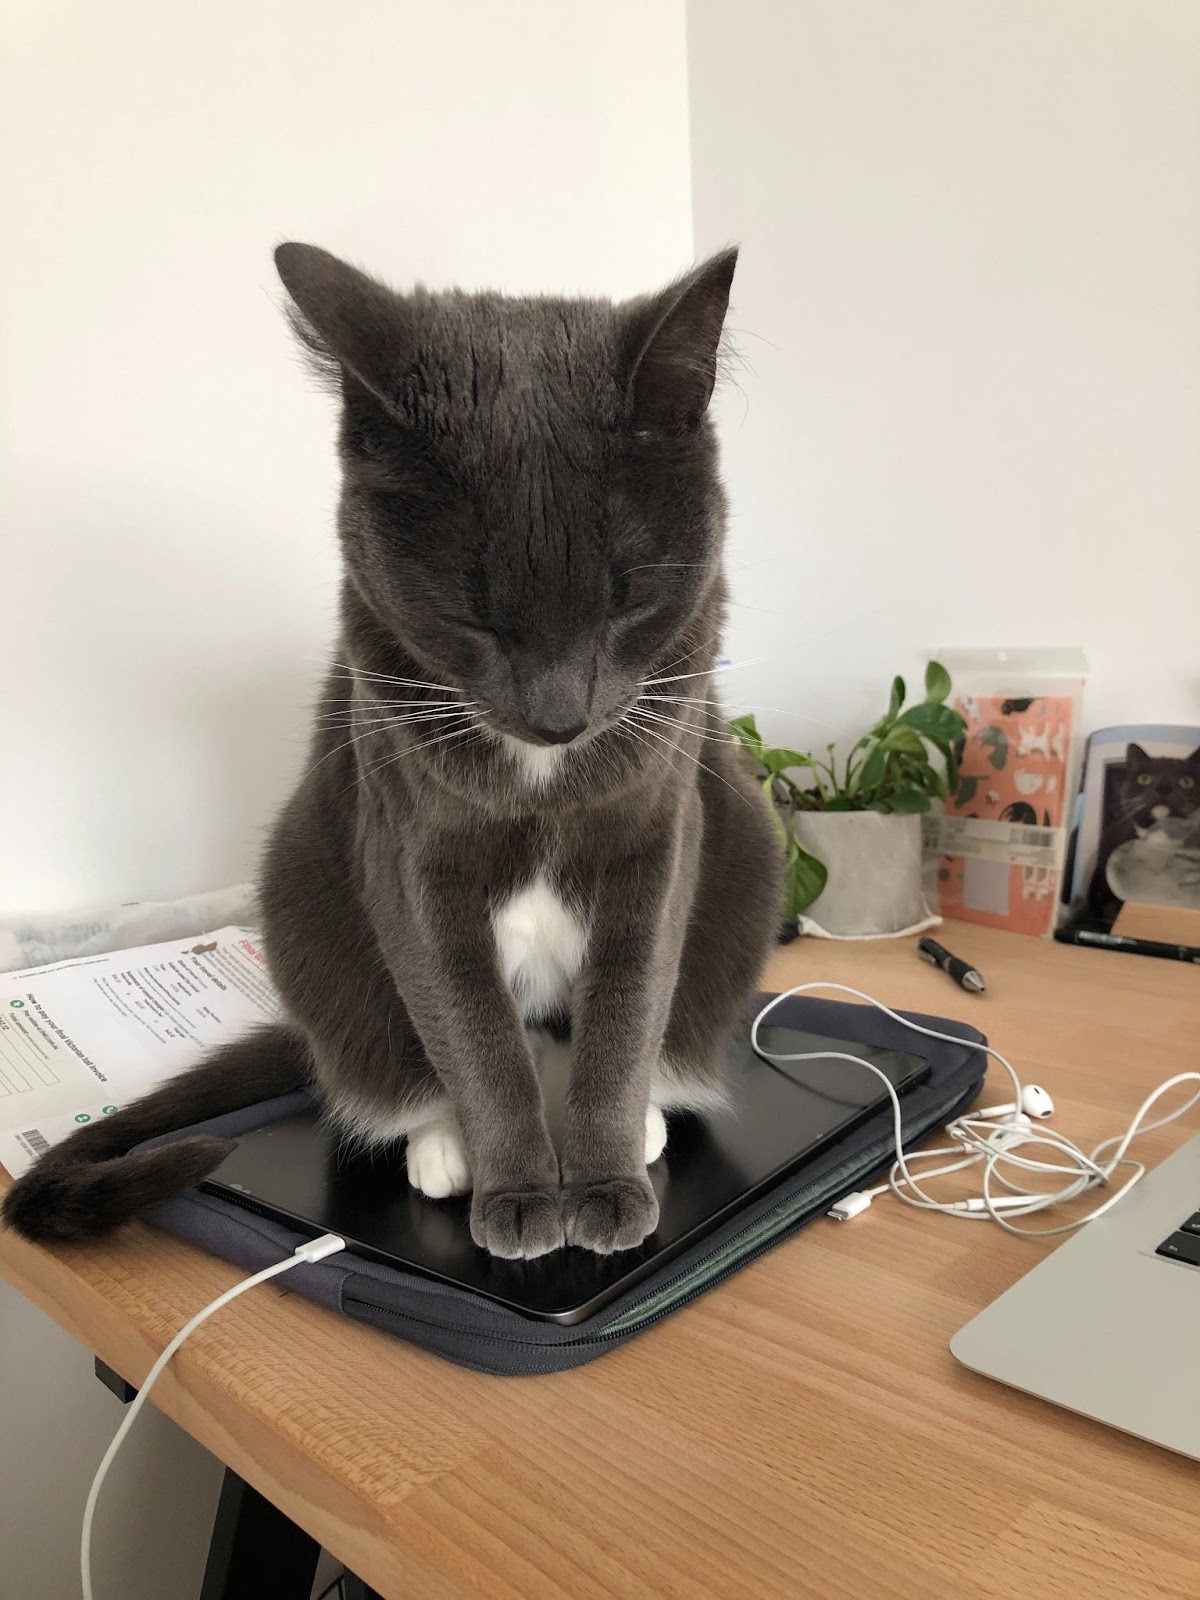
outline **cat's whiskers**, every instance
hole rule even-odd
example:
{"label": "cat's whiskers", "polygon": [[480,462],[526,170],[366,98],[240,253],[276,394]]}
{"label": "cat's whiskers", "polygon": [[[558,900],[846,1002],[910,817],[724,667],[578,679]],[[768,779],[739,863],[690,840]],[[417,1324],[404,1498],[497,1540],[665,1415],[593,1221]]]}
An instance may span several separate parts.
{"label": "cat's whiskers", "polygon": [[629,720],[623,718],[611,726],[615,734],[629,735],[635,743],[645,749],[653,756],[664,764],[672,776],[676,776],[676,770],[669,756],[656,745],[649,742]]}
{"label": "cat's whiskers", "polygon": [[[701,698],[670,694],[660,695],[648,695],[644,694],[639,696],[639,701],[661,701],[681,705],[695,705],[717,707],[728,709],[726,702],[711,698]],[[785,715],[797,718],[834,732],[838,731],[835,726],[822,719],[790,709],[765,706],[747,706],[743,709],[755,714],[764,713]]]}
{"label": "cat's whiskers", "polygon": [[[648,726],[640,725],[640,732],[665,744],[672,750],[683,756],[699,768],[718,780],[748,806],[754,804],[751,798],[707,764],[683,749],[676,741]],[[626,715],[620,719],[618,724],[630,729],[633,725]]]}
{"label": "cat's whiskers", "polygon": [[672,728],[700,739],[718,743],[735,745],[739,742],[734,735],[709,732],[702,727],[640,707],[635,704],[630,709],[630,714],[645,719],[649,719],[662,726]]}
{"label": "cat's whiskers", "polygon": [[618,723],[610,723],[596,737],[586,742],[580,749],[579,760],[583,769],[583,776],[590,782],[599,783],[606,771],[618,776],[620,772],[619,765],[613,766],[618,756],[604,735],[620,731]]}
{"label": "cat's whiskers", "polygon": [[411,688],[460,695],[465,692],[453,686],[357,670],[354,674],[359,680],[372,685],[392,685],[404,688]]}
{"label": "cat's whiskers", "polygon": [[477,703],[473,702],[468,706],[464,706],[463,713],[468,720],[483,733],[490,737],[497,737],[497,731],[490,722],[484,710],[477,708]]}
{"label": "cat's whiskers", "polygon": [[315,719],[318,724],[330,727],[361,725],[365,726],[374,723],[394,723],[398,725],[413,722],[432,720],[464,715],[463,708],[446,706],[426,711],[411,711],[395,715],[374,711],[368,713],[354,712],[335,712]]}
{"label": "cat's whiskers", "polygon": [[460,695],[465,692],[457,686],[447,685],[400,676],[379,673],[343,662],[331,661],[328,665],[350,673],[358,679],[379,683],[385,683],[444,692]]}
{"label": "cat's whiskers", "polygon": [[629,576],[636,572],[646,570],[658,570],[674,568],[704,570],[711,564],[698,562],[668,562],[650,563],[642,564],[626,569],[622,576]]}
{"label": "cat's whiskers", "polygon": [[347,749],[361,739],[369,736],[369,729],[368,732],[354,734],[348,739],[340,743],[324,753],[313,765],[305,776],[304,782],[328,759],[339,752]]}
{"label": "cat's whiskers", "polygon": [[444,712],[428,717],[416,717],[365,719],[352,723],[317,724],[327,732],[356,730],[359,737],[373,736],[391,729],[413,728],[419,731],[422,726],[443,724],[460,718],[458,713]]}
{"label": "cat's whiskers", "polygon": [[[360,741],[377,736],[393,728],[397,729],[418,723],[436,723],[460,718],[463,713],[462,707],[429,715],[379,718],[361,718],[354,722],[330,723],[322,724],[321,719],[317,718],[317,727],[324,726],[325,731],[343,731],[352,726],[359,729],[348,738],[324,753],[310,769],[307,778],[332,756]],[[465,732],[474,730],[469,726],[464,729],[450,730]]]}
{"label": "cat's whiskers", "polygon": [[664,762],[670,771],[675,771],[668,757],[645,739],[639,735],[633,723],[623,717],[612,724],[610,730],[615,735],[629,735],[638,744],[649,751],[657,758]]}
{"label": "cat's whiskers", "polygon": [[343,704],[368,709],[379,707],[429,707],[476,705],[476,701],[414,699],[404,700],[392,699],[364,700],[357,696],[323,698],[318,705],[339,705]]}
{"label": "cat's whiskers", "polygon": [[719,664],[701,671],[667,676],[659,676],[639,681],[641,687],[651,687],[663,683],[710,676],[716,673],[730,671],[760,664],[765,658],[756,658],[748,661]]}
{"label": "cat's whiskers", "polygon": [[473,724],[463,728],[456,728],[414,745],[408,745],[368,768],[360,769],[359,781],[408,756],[455,738],[469,738],[479,736],[481,730]]}
{"label": "cat's whiskers", "polygon": [[[707,570],[714,564],[709,562],[680,562],[668,561],[664,562],[643,564],[626,569],[623,577],[642,570],[658,570],[662,568],[688,568]],[[725,568],[727,575],[733,575],[764,564],[772,558],[762,558],[731,568]]]}
{"label": "cat's whiskers", "polygon": [[697,654],[700,650],[715,648],[719,635],[713,635],[694,646],[670,662],[664,664],[660,670],[665,673],[670,671],[677,666],[681,666]]}
{"label": "cat's whiskers", "polygon": [[469,710],[466,715],[488,739],[499,739],[498,730],[492,725],[485,712],[481,710]]}

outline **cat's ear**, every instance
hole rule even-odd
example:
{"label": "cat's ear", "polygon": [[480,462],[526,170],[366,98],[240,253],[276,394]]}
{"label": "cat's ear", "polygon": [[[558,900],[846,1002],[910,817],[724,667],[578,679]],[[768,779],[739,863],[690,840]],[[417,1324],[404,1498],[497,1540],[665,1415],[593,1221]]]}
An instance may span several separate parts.
{"label": "cat's ear", "polygon": [[1127,746],[1125,761],[1125,765],[1130,772],[1135,773],[1149,765],[1151,758],[1139,744],[1131,743]]}
{"label": "cat's ear", "polygon": [[1200,766],[1200,745],[1189,755],[1185,759],[1187,765]]}
{"label": "cat's ear", "polygon": [[669,288],[632,306],[629,324],[628,398],[631,418],[635,428],[681,433],[697,429],[709,404],[716,379],[718,352],[738,251],[732,247],[710,258]]}
{"label": "cat's ear", "polygon": [[320,365],[341,367],[352,375],[386,405],[412,346],[408,307],[401,296],[320,247],[290,242],[279,245],[274,254],[277,271],[296,309],[289,313],[295,332]]}

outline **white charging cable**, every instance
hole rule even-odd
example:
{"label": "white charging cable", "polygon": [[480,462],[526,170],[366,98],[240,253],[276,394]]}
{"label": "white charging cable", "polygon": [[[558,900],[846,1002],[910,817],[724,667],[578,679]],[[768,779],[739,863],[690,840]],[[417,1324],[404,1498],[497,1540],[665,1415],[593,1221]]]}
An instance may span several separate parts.
{"label": "white charging cable", "polygon": [[345,1241],[334,1234],[325,1234],[298,1247],[292,1256],[283,1259],[243,1280],[213,1300],[188,1321],[171,1340],[154,1363],[129,1407],[95,1474],[86,1502],[81,1533],[80,1566],[83,1600],[94,1600],[91,1573],[91,1537],[96,1507],[101,1489],[111,1465],[155,1383],[172,1357],[196,1329],[214,1313],[251,1288],[304,1263],[317,1262],[346,1248]]}
{"label": "white charging cable", "polygon": [[[1145,1117],[1163,1095],[1182,1083],[1200,1084],[1200,1072],[1182,1072],[1160,1084],[1141,1105],[1124,1133],[1105,1140],[1087,1152],[1055,1130],[1035,1126],[1034,1118],[1044,1118],[1054,1110],[1047,1092],[1036,1085],[1023,1086],[1013,1065],[991,1046],[917,1024],[861,991],[842,984],[816,981],[799,985],[773,998],[757,1015],[751,1029],[751,1046],[762,1059],[772,1063],[837,1059],[865,1067],[883,1082],[891,1102],[896,1157],[886,1183],[846,1195],[828,1213],[841,1222],[864,1212],[879,1195],[890,1192],[909,1205],[946,1214],[991,1220],[1018,1236],[1049,1236],[1070,1232],[1101,1215],[1119,1201],[1146,1172],[1145,1165],[1126,1156],[1132,1139],[1176,1120],[1200,1100],[1200,1087],[1173,1112],[1147,1124]],[[817,990],[853,995],[917,1034],[978,1050],[997,1061],[1007,1073],[1013,1088],[1013,1103],[954,1119],[943,1130],[952,1143],[917,1152],[904,1150],[901,1102],[893,1083],[877,1065],[849,1052],[817,1051],[785,1054],[769,1052],[759,1043],[759,1030],[773,1010],[786,999]],[[1017,1228],[1001,1212],[1025,1216],[1063,1204],[1095,1188],[1107,1186],[1118,1169],[1131,1169],[1118,1189],[1085,1215],[1051,1228]],[[930,1180],[982,1167],[982,1193],[961,1200],[939,1201],[921,1186]],[[1054,1188],[1031,1187],[1023,1175],[1060,1176],[1064,1181]],[[1031,1145],[1048,1152],[1043,1160],[1018,1153]],[[943,1163],[914,1174],[910,1163],[939,1160]]]}

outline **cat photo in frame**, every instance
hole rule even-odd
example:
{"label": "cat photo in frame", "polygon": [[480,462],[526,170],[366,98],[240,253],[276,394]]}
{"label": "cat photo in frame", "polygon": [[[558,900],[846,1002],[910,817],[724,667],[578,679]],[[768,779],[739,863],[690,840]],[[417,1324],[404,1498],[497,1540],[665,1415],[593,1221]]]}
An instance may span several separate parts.
{"label": "cat photo in frame", "polygon": [[1126,904],[1134,903],[1200,912],[1200,727],[1151,725],[1101,729],[1089,739],[1078,805],[1070,875],[1071,922],[1109,930]]}

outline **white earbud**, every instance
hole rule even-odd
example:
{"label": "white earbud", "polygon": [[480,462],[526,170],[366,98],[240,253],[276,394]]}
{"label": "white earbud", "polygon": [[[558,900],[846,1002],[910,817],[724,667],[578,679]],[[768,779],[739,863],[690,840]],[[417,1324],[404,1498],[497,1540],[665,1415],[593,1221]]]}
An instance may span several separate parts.
{"label": "white earbud", "polygon": [[[1134,1139],[1176,1120],[1200,1103],[1200,1071],[1182,1071],[1160,1084],[1143,1102],[1124,1131],[1085,1151],[1056,1130],[1035,1125],[1055,1112],[1050,1095],[1038,1085],[1023,1086],[1013,1065],[991,1046],[924,1026],[847,985],[816,979],[769,999],[752,1023],[750,1039],[754,1052],[767,1061],[789,1062],[819,1059],[851,1062],[880,1078],[891,1105],[895,1158],[885,1182],[842,1196],[829,1210],[830,1217],[842,1221],[862,1214],[878,1196],[888,1193],[914,1208],[958,1216],[987,1217],[1009,1232],[1022,1236],[1050,1237],[1074,1231],[1117,1206],[1147,1169],[1127,1154]],[[761,1047],[758,1032],[773,1010],[787,999],[817,991],[846,995],[874,1007],[896,1025],[960,1048],[966,1043],[996,1061],[1012,1084],[1013,1103],[965,1113],[946,1124],[947,1144],[906,1151],[902,1103],[894,1085],[878,1065],[848,1051],[814,1051],[775,1055]],[[1108,1196],[1085,1213],[1057,1226],[1029,1228],[1014,1221],[1074,1200],[1106,1184]],[[929,1180],[981,1170],[982,1194],[945,1202],[922,1186]],[[1185,1082],[1192,1089],[1186,1100],[1168,1113],[1148,1122],[1148,1115],[1166,1093]],[[1018,1152],[1023,1145],[1048,1151],[1053,1159],[1033,1159]],[[1060,1178],[1058,1188],[1044,1187],[1050,1173]],[[1130,1172],[1123,1182],[1112,1182],[1121,1168]],[[1038,1180],[1030,1187],[1029,1173]]]}
{"label": "white earbud", "polygon": [[988,1135],[988,1143],[993,1150],[1000,1151],[1012,1150],[1023,1144],[1032,1133],[1033,1121],[1023,1112],[1015,1112],[1003,1125],[998,1127]]}
{"label": "white earbud", "polygon": [[1028,1085],[1022,1088],[1020,1105],[1009,1104],[988,1108],[972,1114],[982,1119],[994,1119],[1011,1116],[1020,1112],[1032,1118],[1047,1118],[1054,1112],[1053,1102],[1047,1091],[1036,1085]]}

